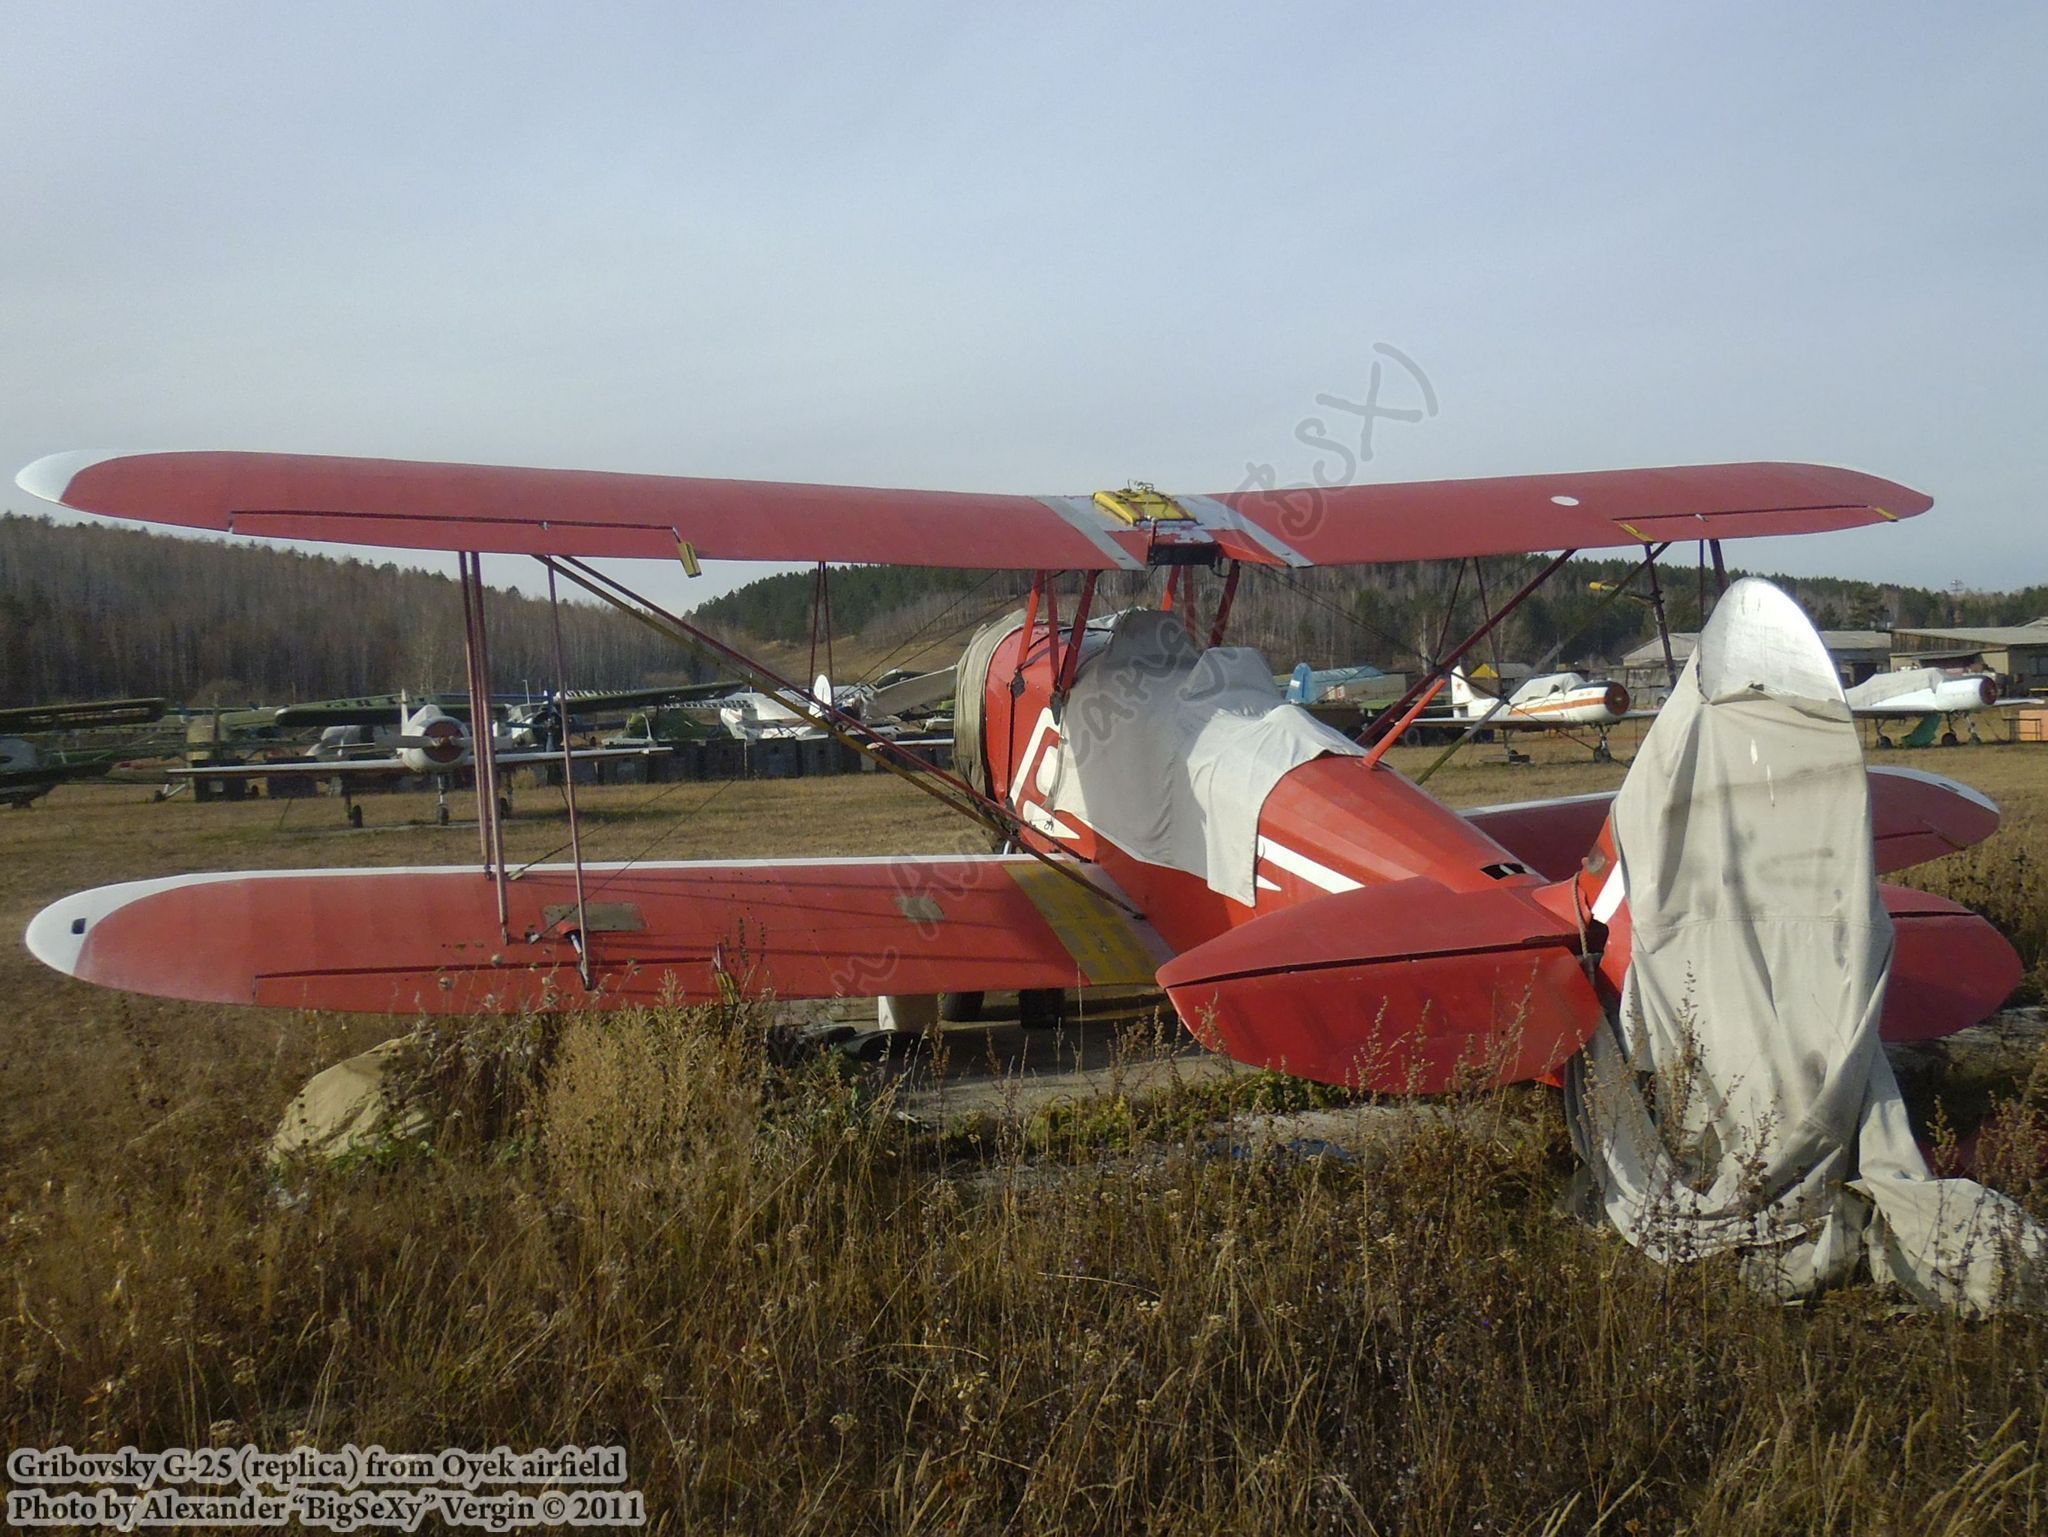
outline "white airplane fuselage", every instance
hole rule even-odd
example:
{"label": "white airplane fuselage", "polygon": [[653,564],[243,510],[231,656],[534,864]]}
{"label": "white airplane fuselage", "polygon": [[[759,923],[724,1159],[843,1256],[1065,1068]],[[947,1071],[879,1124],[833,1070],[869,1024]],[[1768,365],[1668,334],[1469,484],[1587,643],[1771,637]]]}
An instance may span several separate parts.
{"label": "white airplane fuselage", "polygon": [[1575,672],[1538,675],[1523,682],[1498,709],[1495,697],[1475,691],[1461,673],[1453,673],[1451,684],[1453,713],[1466,720],[1490,716],[1489,725],[1515,727],[1608,726],[1626,716],[1630,703],[1627,689],[1616,681],[1590,680]]}
{"label": "white airplane fuselage", "polygon": [[1969,714],[1992,707],[1999,697],[1996,681],[1987,674],[1945,671],[1934,667],[1881,673],[1848,690],[1845,696],[1854,714],[1869,716],[1906,716]]}
{"label": "white airplane fuselage", "polygon": [[[329,727],[314,750],[314,757],[346,764],[353,750],[368,747],[385,750],[404,764],[408,772],[418,775],[440,774],[474,765],[474,743],[464,722],[430,701],[412,709],[400,706],[400,718],[393,728],[353,726]],[[493,751],[503,754],[519,747],[512,736],[493,732]]]}

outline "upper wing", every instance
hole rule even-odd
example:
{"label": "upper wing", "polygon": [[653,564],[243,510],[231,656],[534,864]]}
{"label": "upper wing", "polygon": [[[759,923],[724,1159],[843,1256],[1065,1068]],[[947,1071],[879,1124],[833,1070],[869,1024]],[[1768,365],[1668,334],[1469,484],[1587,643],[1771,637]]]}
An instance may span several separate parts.
{"label": "upper wing", "polygon": [[570,691],[559,700],[573,718],[576,714],[644,706],[719,701],[749,686],[739,679],[705,683],[647,687],[619,690]]}
{"label": "upper wing", "polygon": [[[422,697],[407,700],[396,694],[390,696],[308,702],[275,707],[271,722],[281,727],[319,727],[365,725],[391,728],[429,699]],[[451,697],[431,699],[446,715],[463,720],[469,719],[468,698]]]}
{"label": "upper wing", "polygon": [[576,886],[573,866],[536,866],[508,883],[510,943],[499,934],[494,883],[473,867],[201,874],[105,887],[64,898],[36,915],[25,936],[30,950],[54,969],[107,987],[197,1001],[398,1013],[466,1013],[583,1003],[613,1006],[714,999],[729,985],[794,998],[1150,983],[1165,952],[1155,933],[1097,894],[1025,855],[584,866],[596,994],[585,995],[577,975]]}
{"label": "upper wing", "polygon": [[166,701],[160,698],[132,698],[0,709],[0,731],[16,733],[35,733],[123,725],[147,724],[160,719],[166,712]]}
{"label": "upper wing", "polygon": [[1257,564],[1304,566],[1626,546],[1658,541],[1824,531],[1912,516],[1932,505],[1926,495],[1861,472],[1805,464],[1758,463],[1181,496],[1163,506],[1170,514],[1134,523],[1111,509],[1163,505],[1108,495],[1034,496],[803,485],[580,471],[235,452],[186,452],[133,455],[59,454],[34,462],[17,479],[29,493],[83,512],[246,534],[411,548],[673,559],[685,543],[701,558],[981,568],[1140,569],[1189,544]]}

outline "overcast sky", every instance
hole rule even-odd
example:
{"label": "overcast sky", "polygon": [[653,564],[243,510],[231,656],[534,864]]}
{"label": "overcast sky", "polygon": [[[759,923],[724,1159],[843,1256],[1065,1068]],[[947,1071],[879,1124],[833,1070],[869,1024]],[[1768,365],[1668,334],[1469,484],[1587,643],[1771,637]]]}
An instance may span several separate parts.
{"label": "overcast sky", "polygon": [[[1923,487],[1938,506],[1913,524],[1741,550],[1744,564],[1944,585],[2048,582],[2042,527],[2048,19],[2044,6],[1160,6],[828,6],[16,4],[0,52],[0,462],[12,469],[55,449],[245,447],[889,485],[1073,493],[1141,477],[1180,491],[1232,490],[1258,465],[1291,482],[1315,470],[1304,419],[1354,443],[1356,420],[1317,395],[1362,401],[1380,361],[1382,407],[1422,407],[1411,359],[1434,391],[1435,416],[1378,424],[1363,480],[1764,458],[1843,462]],[[759,569],[725,568],[664,595],[695,600]],[[9,485],[2,506],[43,510]]]}

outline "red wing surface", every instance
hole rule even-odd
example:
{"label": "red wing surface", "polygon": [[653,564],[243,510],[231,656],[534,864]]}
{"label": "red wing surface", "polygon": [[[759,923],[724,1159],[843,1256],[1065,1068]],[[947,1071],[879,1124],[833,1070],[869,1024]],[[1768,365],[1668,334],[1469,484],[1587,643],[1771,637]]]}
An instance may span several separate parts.
{"label": "red wing surface", "polygon": [[1176,497],[1178,517],[1135,527],[1085,494],[1041,496],[805,485],[585,471],[236,452],[181,452],[134,455],[57,454],[29,466],[17,478],[29,493],[83,512],[243,534],[414,548],[673,560],[684,542],[701,558],[995,568],[1085,569],[1144,568],[1155,545],[1192,542],[1253,563],[1302,566],[1628,546],[1660,541],[1820,532],[1913,516],[1932,504],[1922,493],[1857,471],[1792,463],[1710,465]]}
{"label": "red wing surface", "polygon": [[1027,856],[585,866],[595,996],[586,998],[576,972],[576,891],[571,867],[536,867],[509,883],[511,943],[497,929],[495,884],[475,867],[196,875],[101,888],[64,899],[39,914],[28,930],[30,948],[53,968],[106,987],[198,1001],[390,1013],[475,1013],[535,1006],[624,1005],[716,999],[727,986],[795,998],[1151,983],[1161,952],[1154,937],[1108,901]]}

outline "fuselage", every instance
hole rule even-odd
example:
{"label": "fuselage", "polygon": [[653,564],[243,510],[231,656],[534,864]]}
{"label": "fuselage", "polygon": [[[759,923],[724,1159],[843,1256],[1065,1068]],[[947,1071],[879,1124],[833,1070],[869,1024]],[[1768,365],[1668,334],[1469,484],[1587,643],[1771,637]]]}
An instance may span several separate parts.
{"label": "fuselage", "polygon": [[[1213,889],[1199,875],[1135,858],[1071,814],[1054,814],[1046,804],[1047,757],[1060,743],[1048,635],[1041,623],[1019,669],[1026,638],[1020,626],[996,646],[985,679],[960,681],[983,690],[982,733],[990,793],[1017,811],[1027,843],[1043,852],[1066,852],[1094,862],[1116,882],[1174,949],[1181,952],[1251,920],[1319,897],[1426,876],[1455,891],[1544,885],[1507,850],[1389,766],[1360,757],[1322,756],[1290,770],[1267,796],[1259,817],[1256,891],[1250,905]],[[1104,644],[1099,631],[1087,637],[1080,668],[1087,669]]]}
{"label": "fuselage", "polygon": [[[474,746],[465,722],[430,701],[408,711],[403,706],[393,728],[356,726],[328,727],[315,750],[315,756],[346,762],[352,748],[383,748],[404,763],[408,772],[418,775],[443,774],[474,763]],[[494,733],[494,745],[500,753],[511,750],[517,745],[511,737]]]}
{"label": "fuselage", "polygon": [[1892,716],[1967,714],[1993,707],[1999,696],[1996,680],[1986,674],[1927,668],[1881,673],[1848,690],[1846,697],[1853,711],[1861,715]]}
{"label": "fuselage", "polygon": [[1493,726],[1519,726],[1610,725],[1627,715],[1631,699],[1625,686],[1609,680],[1589,680],[1577,672],[1534,676],[1518,686],[1503,705],[1492,696],[1473,690],[1462,674],[1452,675],[1453,712],[1467,720],[1486,717]]}

